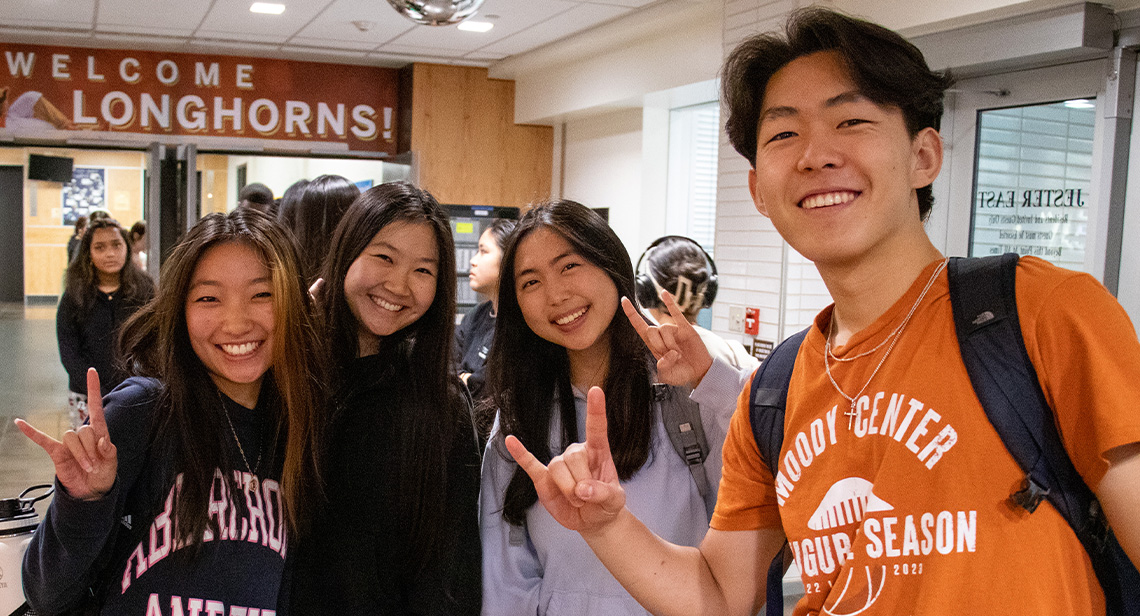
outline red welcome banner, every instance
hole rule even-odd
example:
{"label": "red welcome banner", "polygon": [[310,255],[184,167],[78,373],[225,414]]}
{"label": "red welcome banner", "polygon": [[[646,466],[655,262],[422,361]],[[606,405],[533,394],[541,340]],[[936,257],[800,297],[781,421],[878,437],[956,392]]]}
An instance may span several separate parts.
{"label": "red welcome banner", "polygon": [[29,45],[0,43],[0,132],[43,129],[113,131],[118,132],[331,142],[346,144],[349,149],[396,153],[397,69],[229,56]]}

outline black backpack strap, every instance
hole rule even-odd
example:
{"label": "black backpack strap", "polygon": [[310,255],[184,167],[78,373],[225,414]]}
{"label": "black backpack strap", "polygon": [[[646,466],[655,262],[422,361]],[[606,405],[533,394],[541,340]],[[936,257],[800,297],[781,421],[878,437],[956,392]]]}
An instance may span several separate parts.
{"label": "black backpack strap", "polygon": [[[788,388],[798,351],[810,328],[807,328],[790,337],[778,345],[758,368],[752,380],[750,394],[750,420],[754,438],[762,458],[775,478],[778,471],[778,462],[784,435],[784,422]],[[783,616],[783,576],[791,562],[791,551],[786,543],[770,565],[767,578],[767,590],[766,613],[770,616]]]}
{"label": "black backpack strap", "polygon": [[784,419],[789,383],[799,349],[810,328],[795,334],[779,344],[762,363],[753,377],[750,394],[750,419],[754,438],[763,460],[774,477],[778,471],[778,460],[782,445],[784,433]]}
{"label": "black backpack strap", "polygon": [[955,326],[962,358],[974,390],[988,418],[1012,456],[1026,475],[1022,488],[1010,495],[1011,502],[1031,513],[1046,498],[1068,522],[1087,551],[1105,593],[1108,615],[1140,616],[1140,577],[1109,530],[1094,495],[1077,472],[1064,447],[1051,412],[1025,347],[1017,312],[1015,283],[1018,254],[1009,254],[980,258],[950,258],[948,273]]}

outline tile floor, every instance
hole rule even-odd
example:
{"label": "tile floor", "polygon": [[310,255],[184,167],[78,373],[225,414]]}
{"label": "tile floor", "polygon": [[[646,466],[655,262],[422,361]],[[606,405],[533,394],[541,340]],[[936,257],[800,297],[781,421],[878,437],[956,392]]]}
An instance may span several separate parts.
{"label": "tile floor", "polygon": [[58,437],[68,428],[67,411],[67,375],[59,361],[55,330],[55,307],[26,307],[20,303],[0,303],[0,498],[16,497],[23,489],[36,484],[51,483],[54,475],[53,466],[46,453],[23,435],[13,424],[13,418],[20,417],[44,431]]}

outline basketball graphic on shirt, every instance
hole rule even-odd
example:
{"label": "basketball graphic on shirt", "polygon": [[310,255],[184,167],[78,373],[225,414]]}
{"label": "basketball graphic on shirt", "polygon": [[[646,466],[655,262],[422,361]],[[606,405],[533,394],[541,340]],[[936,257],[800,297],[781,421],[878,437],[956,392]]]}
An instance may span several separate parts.
{"label": "basketball graphic on shirt", "polygon": [[858,477],[849,477],[838,481],[827,491],[820,504],[808,520],[808,528],[817,531],[821,531],[861,522],[868,513],[894,510],[893,506],[873,494],[873,486],[869,481]]}
{"label": "basketball graphic on shirt", "polygon": [[882,592],[887,576],[887,567],[883,565],[874,566],[852,567],[848,568],[846,574],[840,576],[833,588],[831,598],[823,608],[821,613],[831,616],[854,616],[865,612],[877,601]]}

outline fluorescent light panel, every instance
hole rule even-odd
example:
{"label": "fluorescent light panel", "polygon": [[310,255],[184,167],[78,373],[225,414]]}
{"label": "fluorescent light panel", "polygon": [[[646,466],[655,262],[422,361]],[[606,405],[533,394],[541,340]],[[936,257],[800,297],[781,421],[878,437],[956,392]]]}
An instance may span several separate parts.
{"label": "fluorescent light panel", "polygon": [[1077,99],[1064,102],[1064,106],[1075,109],[1091,109],[1095,108],[1095,102],[1085,99]]}
{"label": "fluorescent light panel", "polygon": [[249,10],[254,13],[281,15],[285,10],[286,6],[282,4],[272,3],[256,2],[251,5]]}
{"label": "fluorescent light panel", "polygon": [[490,22],[476,21],[467,20],[459,23],[457,27],[460,30],[475,32],[486,32],[492,29],[494,24]]}

